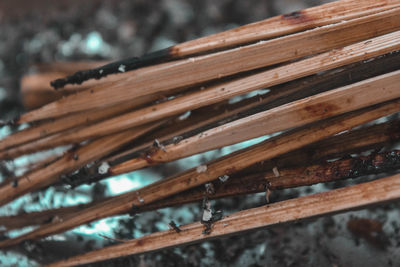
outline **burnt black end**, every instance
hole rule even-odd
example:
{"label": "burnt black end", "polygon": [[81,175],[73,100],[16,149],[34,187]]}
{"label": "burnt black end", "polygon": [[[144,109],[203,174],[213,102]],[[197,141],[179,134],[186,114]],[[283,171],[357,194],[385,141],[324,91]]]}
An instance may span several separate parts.
{"label": "burnt black end", "polygon": [[100,79],[107,76],[107,75],[125,72],[154,64],[165,62],[176,57],[170,52],[173,51],[173,47],[165,49],[146,54],[141,57],[134,57],[126,59],[113,62],[102,66],[97,68],[86,70],[79,71],[69,76],[52,81],[50,84],[54,89],[58,89],[62,88],[68,84],[80,84],[88,80],[93,79]]}

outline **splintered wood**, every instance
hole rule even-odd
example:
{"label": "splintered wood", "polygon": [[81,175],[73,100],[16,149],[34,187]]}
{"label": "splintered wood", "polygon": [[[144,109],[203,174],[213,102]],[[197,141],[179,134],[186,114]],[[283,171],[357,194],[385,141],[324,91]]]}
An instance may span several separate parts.
{"label": "splintered wood", "polygon": [[[8,231],[36,225],[35,229],[19,236],[0,241],[0,247],[4,248],[56,234],[106,217],[136,213],[201,201],[232,196],[265,192],[268,201],[273,200],[273,191],[325,182],[398,171],[400,167],[400,153],[393,145],[399,141],[400,80],[400,0],[343,0],[276,17],[180,44],[136,58],[113,62],[65,62],[39,66],[40,72],[24,77],[21,85],[26,108],[32,110],[9,122],[13,124],[29,123],[29,127],[0,139],[0,159],[6,160],[62,146],[73,147],[61,156],[51,156],[33,163],[25,174],[4,180],[0,185],[0,205],[4,205],[26,194],[64,183],[77,186],[148,167],[158,165],[241,142],[272,134],[276,136],[133,191],[81,205],[0,217],[0,225]],[[171,221],[171,230],[153,234],[54,263],[50,266],[73,266],[195,242],[281,223],[359,208],[400,198],[400,178],[398,174],[393,176],[325,192],[270,204],[236,213],[217,219],[210,213],[206,221],[180,226]],[[233,103],[229,100],[239,96],[240,101]],[[376,150],[368,155],[362,153],[372,149]]]}

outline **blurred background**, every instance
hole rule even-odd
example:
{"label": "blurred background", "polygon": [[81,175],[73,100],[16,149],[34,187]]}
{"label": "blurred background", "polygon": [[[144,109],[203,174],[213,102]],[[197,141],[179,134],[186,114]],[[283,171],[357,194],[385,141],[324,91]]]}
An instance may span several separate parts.
{"label": "blurred background", "polygon": [[[114,60],[140,55],[178,43],[225,30],[273,16],[321,4],[329,1],[307,0],[272,0],[258,1],[222,0],[218,1],[150,0],[121,1],[91,0],[82,1],[74,0],[0,0],[0,119],[7,120],[24,111],[20,95],[20,78],[25,74],[35,71],[35,64],[77,60]],[[132,257],[95,264],[91,266],[296,266],[400,266],[399,202],[376,208],[287,225],[281,225],[243,235]],[[123,239],[136,238],[151,232],[168,229],[168,223],[173,219],[179,224],[188,223],[199,219],[201,215],[200,203],[177,208],[171,208],[132,217],[124,216],[102,220],[41,241],[26,243],[9,251],[0,251],[0,266],[38,266],[54,260],[84,252],[99,247],[116,243],[100,235]],[[199,155],[170,164],[112,178],[92,186],[82,186],[73,190],[63,187],[55,187],[24,197],[0,209],[0,216],[89,202],[94,199],[117,194],[143,186],[168,175],[197,165],[255,142],[254,141]],[[371,242],[354,235],[347,227],[348,221],[355,217],[368,218],[382,225],[382,237]],[[214,208],[228,213],[265,204],[265,194],[214,201]],[[295,197],[304,193],[316,192],[340,186],[343,181],[332,184],[289,190],[272,194],[272,200],[276,201]],[[17,172],[30,158],[22,157],[13,162],[1,162],[0,169],[2,179]],[[0,137],[18,129],[3,127],[0,131]]]}

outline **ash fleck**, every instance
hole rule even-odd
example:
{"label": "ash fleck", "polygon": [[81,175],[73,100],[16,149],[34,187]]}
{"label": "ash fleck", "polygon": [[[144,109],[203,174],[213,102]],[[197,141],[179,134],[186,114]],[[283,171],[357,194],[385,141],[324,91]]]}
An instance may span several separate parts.
{"label": "ash fleck", "polygon": [[118,71],[124,73],[125,71],[126,66],[122,64],[118,67]]}
{"label": "ash fleck", "polygon": [[78,154],[74,154],[73,157],[73,158],[76,162],[79,158]]}
{"label": "ash fleck", "polygon": [[172,140],[173,144],[177,145],[175,144],[178,144],[182,139],[183,141],[183,137],[181,136],[175,136],[175,138],[174,136]]}
{"label": "ash fleck", "polygon": [[105,71],[102,69],[101,69],[99,70],[99,74],[101,74]]}
{"label": "ash fleck", "polygon": [[210,221],[212,217],[211,204],[208,199],[205,199],[203,205],[203,210],[202,221],[207,222],[209,222]]}
{"label": "ash fleck", "polygon": [[212,212],[211,208],[211,204],[206,196],[205,198],[204,196],[203,203],[203,213],[202,217],[201,222],[205,227],[204,231],[202,233],[206,235],[211,233],[213,223],[217,221],[222,219],[223,215],[222,211],[218,211],[214,213]]}
{"label": "ash fleck", "polygon": [[224,175],[217,178],[223,183],[226,182],[229,178],[229,176],[228,175]]}
{"label": "ash fleck", "polygon": [[162,145],[158,139],[155,139],[153,143],[153,146],[160,149],[165,152],[166,152],[166,149],[164,145]]}
{"label": "ash fleck", "polygon": [[270,196],[272,192],[271,191],[267,186],[266,193],[266,199],[267,203],[270,203]]}
{"label": "ash fleck", "polygon": [[181,121],[186,119],[189,118],[190,114],[191,116],[191,111],[188,111],[184,113],[185,114],[180,115],[178,119]]}
{"label": "ash fleck", "polygon": [[215,189],[213,184],[211,183],[206,183],[205,185],[206,193],[209,195],[215,194]]}
{"label": "ash fleck", "polygon": [[98,169],[98,173],[101,174],[106,174],[108,171],[110,167],[110,165],[106,162],[102,162]]}
{"label": "ash fleck", "polygon": [[51,221],[52,223],[56,223],[63,222],[63,219],[56,215],[53,217],[52,217]]}
{"label": "ash fleck", "polygon": [[205,165],[201,165],[197,167],[196,170],[197,173],[202,173],[207,171],[207,166]]}
{"label": "ash fleck", "polygon": [[280,177],[280,174],[278,168],[275,166],[272,170],[275,176],[276,177]]}
{"label": "ash fleck", "polygon": [[139,192],[137,191],[136,193],[138,201],[143,204],[144,203],[144,199],[141,197]]}

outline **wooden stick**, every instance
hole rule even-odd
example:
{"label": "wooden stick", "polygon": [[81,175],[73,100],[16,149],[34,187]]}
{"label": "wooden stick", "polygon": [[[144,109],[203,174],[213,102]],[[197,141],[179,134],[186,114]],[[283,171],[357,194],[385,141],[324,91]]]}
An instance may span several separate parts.
{"label": "wooden stick", "polygon": [[120,165],[110,168],[110,173],[114,175],[131,171],[161,162],[166,162],[174,160],[199,153],[272,133],[299,126],[325,118],[354,110],[381,102],[400,97],[400,91],[396,89],[400,79],[400,72],[396,71],[350,85],[296,101],[288,104],[228,123],[186,139],[177,144],[168,145],[165,150],[161,150],[153,151],[144,158],[135,158]]}
{"label": "wooden stick", "polygon": [[[382,74],[396,70],[400,68],[400,60],[398,60],[399,53],[396,52],[375,58],[365,63],[362,61],[344,67],[331,70],[319,75],[314,75],[273,87],[270,87],[271,92],[263,95],[259,95],[246,99],[234,104],[225,103],[219,103],[192,111],[191,110],[190,120],[176,120],[173,126],[167,126],[140,141],[133,147],[103,160],[108,162],[112,167],[136,156],[140,150],[150,147],[155,139],[164,142],[175,137],[183,139],[207,129],[202,127],[209,124],[208,128],[212,128],[212,123],[216,122],[223,118],[224,123],[240,118],[245,114],[254,114],[255,107],[258,105],[264,110],[321,92],[329,90],[356,82]],[[233,111],[237,114],[231,117]],[[249,111],[242,112],[245,108]],[[256,109],[259,113],[259,108]],[[273,101],[273,103],[267,103]]]}
{"label": "wooden stick", "polygon": [[[1,140],[0,141],[0,151],[49,136],[78,126],[91,124],[97,121],[129,111],[137,107],[160,98],[161,97],[155,94],[153,95],[149,95],[136,99],[133,101],[127,102],[114,106],[109,107],[102,109],[97,109],[82,113],[73,114],[69,116],[59,118],[56,120],[45,121],[44,123],[26,129],[15,133]],[[28,152],[24,151],[17,154],[17,156]]]}
{"label": "wooden stick", "polygon": [[49,73],[31,74],[23,76],[21,80],[21,96],[23,104],[26,110],[31,110],[37,108],[54,101],[58,100],[67,94],[64,92],[52,90],[49,83],[52,79],[66,75],[63,73],[54,71],[54,72]]}
{"label": "wooden stick", "polygon": [[[206,194],[209,199],[215,199],[225,197],[261,192],[265,192],[266,189],[277,190],[339,180],[358,177],[371,174],[382,173],[400,168],[400,151],[390,151],[382,153],[331,162],[304,167],[287,169],[279,169],[280,176],[276,177],[274,173],[271,169],[266,172],[249,175],[243,177],[237,176],[228,178],[223,182],[219,180],[212,182],[215,194],[208,194],[203,185],[138,208],[136,213],[160,209],[162,208],[201,201]],[[21,228],[33,225],[38,225],[50,223],[54,220],[62,221],[69,217],[74,216],[75,212],[93,205],[95,203],[53,209],[37,212],[25,213],[14,216],[10,216],[0,217],[0,225],[9,230]]]}
{"label": "wooden stick", "polygon": [[399,1],[360,1],[347,0],[343,1],[337,1],[295,12],[278,16],[219,33],[179,44],[170,49],[173,54],[179,57],[202,53],[212,50],[217,50],[225,48],[268,39],[314,28],[339,22],[344,20],[348,20],[363,16],[365,16],[394,8],[399,5]]}
{"label": "wooden stick", "polygon": [[213,224],[210,234],[206,235],[202,234],[204,226],[199,222],[179,227],[182,231],[178,233],[173,230],[164,231],[152,234],[126,242],[90,252],[48,265],[50,267],[72,266],[84,264],[151,251],[196,242],[203,241],[231,234],[238,234],[245,231],[258,229],[277,224],[295,221],[302,219],[362,208],[370,205],[374,205],[389,201],[393,201],[400,198],[400,174],[361,184],[284,201],[234,213]]}
{"label": "wooden stick", "polygon": [[318,162],[332,158],[343,157],[353,153],[359,153],[371,149],[378,149],[391,144],[400,139],[400,122],[397,120],[391,122],[365,127],[338,135],[332,136],[321,141],[312,144],[305,147],[291,152],[270,160],[257,163],[234,174],[233,177],[246,175],[270,170],[275,167],[280,169],[290,167],[303,166],[308,164],[311,162]]}
{"label": "wooden stick", "polygon": [[[260,172],[271,169],[277,165],[279,168],[291,166],[299,166],[322,159],[327,159],[327,157],[332,157],[343,156],[343,153],[355,153],[370,149],[384,146],[400,138],[400,134],[399,130],[400,122],[396,120],[391,122],[375,125],[357,130],[352,131],[331,137],[306,147],[289,153],[267,162],[258,163],[239,172],[233,175],[246,175],[250,173]],[[97,171],[101,163],[106,162],[111,168],[126,161],[122,155],[120,158],[113,159],[113,158],[102,160],[99,164],[87,169],[81,171],[86,174],[84,179],[78,172],[78,178],[71,177],[72,186],[78,186],[86,183],[90,183],[98,181],[107,177],[107,175],[98,175]]]}
{"label": "wooden stick", "polygon": [[22,176],[17,179],[17,186],[13,183],[8,183],[0,187],[0,205],[3,205],[25,194],[48,186],[56,182],[60,177],[60,175],[69,173],[91,162],[131,141],[136,138],[161,125],[162,121],[152,125],[142,126],[113,135],[101,138],[68,153],[58,160],[47,166]]}
{"label": "wooden stick", "polygon": [[267,181],[267,187],[272,190],[279,190],[296,187],[305,186],[321,183],[329,182],[337,180],[352,178],[373,174],[384,173],[390,172],[399,169],[400,165],[400,151],[395,150],[379,153],[372,153],[368,156],[361,156],[353,158],[345,159],[304,167],[289,169],[279,169],[279,177],[272,171],[267,172],[264,177]]}
{"label": "wooden stick", "polygon": [[170,196],[216,179],[220,176],[227,175],[252,165],[257,162],[270,159],[296,149],[320,140],[332,135],[365,123],[396,112],[400,110],[400,100],[389,103],[332,119],[309,126],[303,129],[299,129],[256,145],[225,156],[208,164],[205,172],[198,172],[197,168],[191,169],[180,174],[160,181],[135,191],[129,192],[100,202],[95,206],[79,211],[71,218],[66,219],[62,222],[57,222],[44,226],[15,238],[6,240],[0,242],[0,247],[5,247],[14,245],[27,240],[35,239],[62,232],[77,226],[83,224],[103,218],[123,213],[128,213],[134,207],[138,207]]}
{"label": "wooden stick", "polygon": [[376,13],[393,8],[399,5],[399,1],[377,1],[365,0],[363,1],[344,0],[335,2],[271,18],[220,33],[179,44],[163,50],[147,54],[140,58],[134,58],[117,62],[91,70],[81,71],[72,76],[54,81],[53,86],[59,88],[71,83],[81,83],[94,78],[99,79],[113,73],[119,73],[118,69],[121,64],[126,66],[126,70],[131,70],[148,65],[201,53],[229,48],[234,46],[246,44],[260,40],[263,40],[321,26],[339,22]]}
{"label": "wooden stick", "polygon": [[56,117],[68,113],[81,111],[96,107],[101,107],[126,101],[143,95],[155,93],[196,84],[210,80],[217,79],[238,73],[279,63],[311,55],[347,45],[352,43],[371,38],[400,29],[400,7],[394,9],[336,24],[259,43],[222,52],[179,61],[168,68],[160,68],[137,77],[132,76],[114,83],[110,86],[99,86],[92,89],[93,93],[87,90],[67,97],[21,116],[17,123],[29,122],[50,117]]}
{"label": "wooden stick", "polygon": [[181,113],[189,110],[221,101],[237,95],[271,86],[322,71],[352,63],[358,61],[363,60],[395,50],[400,49],[400,32],[394,33],[372,39],[366,42],[351,45],[346,47],[341,50],[327,53],[290,64],[247,77],[212,87],[208,89],[186,95],[172,100],[131,112],[91,126],[83,128],[77,131],[73,130],[51,140],[46,140],[45,144],[49,147],[78,142],[92,138],[102,136],[126,129],[156,120]]}

